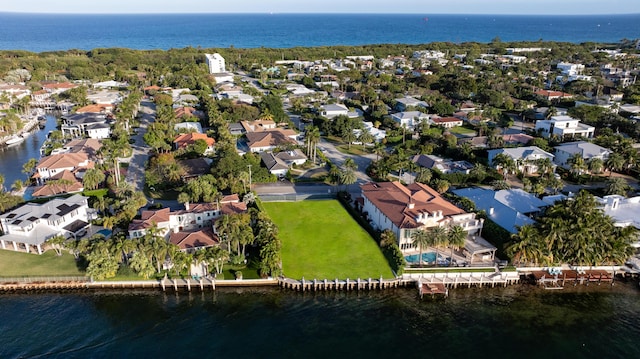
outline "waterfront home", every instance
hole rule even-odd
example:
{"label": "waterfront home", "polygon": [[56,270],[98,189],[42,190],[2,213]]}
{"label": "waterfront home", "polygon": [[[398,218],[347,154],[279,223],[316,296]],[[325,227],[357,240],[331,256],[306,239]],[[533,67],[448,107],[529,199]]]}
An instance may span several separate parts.
{"label": "waterfront home", "polygon": [[496,248],[480,236],[484,221],[476,218],[475,213],[468,213],[454,205],[429,186],[419,183],[414,183],[406,186],[397,181],[393,182],[368,183],[360,186],[362,195],[362,212],[375,229],[380,230],[390,229],[396,236],[400,249],[405,253],[411,253],[417,251],[413,241],[412,234],[419,230],[428,230],[437,227],[448,227],[458,225],[467,233],[465,248],[470,261],[479,260],[494,260]]}
{"label": "waterfront home", "polygon": [[488,162],[498,170],[502,169],[501,165],[493,162],[498,154],[503,154],[510,158],[515,162],[517,170],[526,174],[533,174],[538,172],[538,161],[547,159],[553,161],[554,155],[541,149],[536,146],[526,146],[528,147],[504,148],[500,149],[488,150]]}
{"label": "waterfront home", "polygon": [[102,144],[99,140],[91,138],[85,139],[75,139],[70,141],[65,144],[60,148],[54,149],[51,153],[51,155],[55,155],[67,153],[83,153],[87,155],[89,159],[95,161],[97,157],[98,153],[102,146]]}
{"label": "waterfront home", "polygon": [[130,238],[139,238],[144,236],[149,228],[156,226],[160,235],[168,239],[171,233],[176,233],[186,231],[195,231],[203,229],[211,228],[217,219],[224,214],[237,214],[246,212],[247,208],[246,203],[240,202],[238,194],[223,197],[218,203],[195,203],[191,204],[187,202],[184,210],[173,211],[169,208],[165,208],[158,210],[143,210],[141,214],[141,219],[134,219],[130,224],[128,230]]}
{"label": "waterfront home", "polygon": [[576,155],[583,159],[587,163],[593,159],[599,159],[603,161],[603,163],[607,160],[612,151],[608,149],[586,141],[578,141],[576,142],[564,143],[554,147],[555,153],[554,163],[567,169],[571,169],[571,159]]}
{"label": "waterfront home", "polygon": [[553,136],[557,137],[561,140],[578,137],[591,138],[593,137],[595,131],[595,127],[580,123],[580,120],[566,115],[561,115],[557,116],[553,116],[549,119],[536,121],[535,126],[535,131],[539,131],[544,138],[549,138]]}
{"label": "waterfront home", "polygon": [[517,233],[517,228],[525,225],[529,225],[535,223],[534,217],[541,213],[549,204],[533,195],[520,189],[501,190],[497,191],[477,187],[479,188],[468,188],[453,190],[453,194],[469,199],[474,203],[477,210],[485,211],[487,217],[500,226],[511,233]]}
{"label": "waterfront home", "polygon": [[75,175],[76,177],[81,178],[83,172],[90,168],[94,168],[94,162],[90,160],[87,154],[83,152],[77,152],[75,153],[65,153],[48,156],[43,158],[37,163],[34,175],[31,177],[36,180],[38,184],[44,184],[47,180],[52,179],[55,175],[67,170]]}
{"label": "waterfront home", "polygon": [[76,113],[64,115],[61,118],[62,123],[60,128],[63,135],[69,135],[73,137],[88,137],[96,139],[101,139],[108,138],[111,133],[107,118],[104,114],[94,113]]}
{"label": "waterfront home", "polygon": [[4,234],[0,238],[0,244],[3,249],[18,251],[34,252],[41,254],[46,250],[45,242],[51,238],[60,235],[76,239],[84,235],[95,212],[88,207],[87,198],[76,194],[68,198],[56,198],[42,204],[29,203],[6,213],[0,215],[0,228]]}
{"label": "waterfront home", "polygon": [[63,170],[63,171],[55,174],[41,186],[36,187],[31,195],[34,197],[51,197],[59,194],[80,192],[84,190],[82,182],[77,178],[75,174],[68,170]]}
{"label": "waterfront home", "polygon": [[[601,198],[596,197],[596,200],[600,203],[601,207],[605,214],[612,218],[616,227],[623,227],[632,226],[640,231],[640,196],[631,197],[629,198],[619,195],[609,195]],[[633,244],[633,247],[640,248],[640,236],[638,236]]]}
{"label": "waterfront home", "polygon": [[182,231],[169,234],[169,242],[178,246],[182,252],[193,252],[196,250],[219,245],[220,241],[217,235],[212,229],[207,228],[193,231]]}

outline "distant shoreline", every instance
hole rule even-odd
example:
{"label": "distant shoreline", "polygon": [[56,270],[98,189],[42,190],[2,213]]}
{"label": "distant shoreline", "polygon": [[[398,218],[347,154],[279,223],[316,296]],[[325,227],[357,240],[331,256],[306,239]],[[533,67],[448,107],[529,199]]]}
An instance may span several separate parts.
{"label": "distant shoreline", "polygon": [[[634,30],[640,20],[640,14],[576,15],[429,14],[333,13],[318,14],[298,13],[175,13],[131,14],[31,13],[0,12],[0,50],[22,50],[35,52],[62,51],[69,49],[123,48],[145,50],[161,49],[165,50],[189,47],[216,48],[268,48],[287,49],[299,47],[340,46],[357,46],[387,44],[425,44],[437,42],[465,43],[469,42],[486,43],[497,37],[506,42],[547,41],[577,43],[589,42],[604,43],[616,43],[625,38],[636,38],[640,35]],[[183,26],[187,22],[192,26]]]}

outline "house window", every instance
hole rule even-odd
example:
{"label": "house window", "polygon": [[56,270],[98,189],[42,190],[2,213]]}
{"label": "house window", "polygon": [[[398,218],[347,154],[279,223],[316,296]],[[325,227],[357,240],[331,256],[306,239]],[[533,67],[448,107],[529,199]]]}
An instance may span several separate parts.
{"label": "house window", "polygon": [[199,222],[201,219],[201,217],[198,216],[197,219]]}

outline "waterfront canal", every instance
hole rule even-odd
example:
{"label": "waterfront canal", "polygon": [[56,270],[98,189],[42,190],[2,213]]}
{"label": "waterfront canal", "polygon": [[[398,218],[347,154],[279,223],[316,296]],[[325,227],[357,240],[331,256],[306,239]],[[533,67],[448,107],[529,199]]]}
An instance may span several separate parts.
{"label": "waterfront canal", "polygon": [[49,132],[56,129],[56,115],[53,113],[46,113],[47,120],[44,129],[38,128],[31,132],[29,136],[21,143],[17,145],[9,147],[4,147],[0,148],[0,173],[4,176],[5,180],[4,185],[6,190],[10,190],[11,185],[18,179],[23,181],[27,179],[27,175],[22,172],[23,164],[27,162],[30,158],[40,159],[40,148],[45,141]]}

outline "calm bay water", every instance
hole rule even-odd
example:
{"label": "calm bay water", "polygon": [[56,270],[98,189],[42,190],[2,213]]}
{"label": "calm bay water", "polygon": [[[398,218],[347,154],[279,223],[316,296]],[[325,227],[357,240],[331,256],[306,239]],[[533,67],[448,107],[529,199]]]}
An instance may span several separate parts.
{"label": "calm bay water", "polygon": [[0,357],[50,358],[165,357],[309,358],[346,357],[396,358],[463,357],[483,358],[510,357],[539,358],[605,358],[640,357],[640,303],[637,290],[629,285],[618,284],[614,287],[579,287],[573,292],[547,291],[523,286],[489,289],[454,289],[448,299],[418,299],[415,290],[362,293],[292,293],[276,289],[232,290],[189,294],[129,293],[125,292],[111,293],[0,295]]}
{"label": "calm bay water", "polygon": [[281,48],[304,46],[353,45],[388,43],[418,44],[438,41],[457,42],[487,42],[498,36],[504,41],[547,40],[570,42],[617,42],[624,38],[639,38],[640,14],[623,15],[567,16],[540,16],[389,14],[167,14],[145,15],[80,15],[0,13],[0,49],[19,49],[39,52],[43,51],[116,47],[139,49],[166,49],[193,46],[226,48],[232,46],[240,48],[270,47]]}
{"label": "calm bay water", "polygon": [[45,140],[49,131],[56,130],[56,117],[52,114],[47,114],[47,121],[44,129],[37,129],[31,132],[30,136],[26,138],[23,142],[17,145],[0,149],[0,172],[5,178],[5,186],[8,190],[15,180],[19,179],[23,181],[27,179],[27,175],[22,172],[22,166],[31,158],[40,159],[40,149]]}

